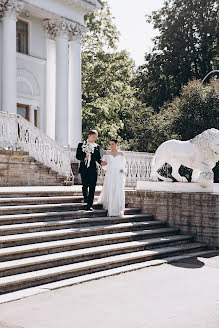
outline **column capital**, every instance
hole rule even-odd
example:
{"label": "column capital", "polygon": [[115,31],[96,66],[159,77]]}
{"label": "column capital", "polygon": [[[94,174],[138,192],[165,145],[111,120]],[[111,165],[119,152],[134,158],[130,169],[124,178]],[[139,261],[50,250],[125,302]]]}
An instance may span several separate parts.
{"label": "column capital", "polygon": [[70,41],[77,41],[81,42],[81,41],[83,34],[84,34],[89,30],[86,27],[79,24],[77,24],[75,30],[73,32],[72,34],[71,32]]}
{"label": "column capital", "polygon": [[63,37],[69,39],[71,34],[74,30],[76,27],[76,23],[69,21],[63,18],[64,19],[59,20],[56,25],[56,37]]}
{"label": "column capital", "polygon": [[23,1],[19,0],[0,0],[0,17],[1,15],[2,19],[7,18],[17,19],[17,18],[20,14],[22,10],[24,5]]}
{"label": "column capital", "polygon": [[60,18],[62,19],[55,21],[49,20],[45,20],[44,23],[44,28],[46,32],[47,37],[54,40],[58,37],[60,36],[66,38],[71,41],[72,40],[80,40],[83,33],[87,32],[87,27],[83,26],[76,22],[68,20],[64,18]]}
{"label": "column capital", "polygon": [[47,38],[54,40],[55,40],[56,35],[55,30],[55,24],[52,20],[46,19],[48,20],[44,20],[43,24],[45,32]]}
{"label": "column capital", "polygon": [[66,38],[69,40],[71,35],[75,29],[77,24],[77,23],[74,22],[66,19],[64,18],[62,18],[56,21],[50,20],[45,20],[44,23],[44,28],[46,32],[47,37],[54,40],[59,36]]}

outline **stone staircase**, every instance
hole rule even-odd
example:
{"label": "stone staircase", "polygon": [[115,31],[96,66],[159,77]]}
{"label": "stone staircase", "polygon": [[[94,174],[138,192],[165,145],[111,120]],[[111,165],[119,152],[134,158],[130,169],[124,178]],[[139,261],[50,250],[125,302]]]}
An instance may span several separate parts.
{"label": "stone staircase", "polygon": [[65,178],[36,160],[30,156],[28,152],[20,151],[0,150],[0,187],[7,186],[50,186],[65,185]]}
{"label": "stone staircase", "polygon": [[179,229],[170,227],[164,222],[155,221],[154,217],[141,214],[141,209],[126,208],[125,217],[106,217],[106,211],[96,204],[94,212],[85,212],[85,206],[82,202],[82,196],[80,192],[64,191],[48,192],[32,192],[0,192],[0,303],[49,290],[128,271],[178,260],[184,258],[205,255],[209,252],[205,244],[194,242],[192,235],[181,235]]}

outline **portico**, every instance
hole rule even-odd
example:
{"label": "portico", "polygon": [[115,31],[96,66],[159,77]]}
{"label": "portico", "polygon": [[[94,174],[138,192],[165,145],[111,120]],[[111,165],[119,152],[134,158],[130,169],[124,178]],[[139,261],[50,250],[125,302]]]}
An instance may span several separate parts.
{"label": "portico", "polygon": [[[1,19],[0,28],[2,33],[0,57],[1,63],[1,74],[0,110],[6,112],[23,115],[24,110],[18,109],[18,104],[22,104],[29,111],[25,118],[37,126],[60,145],[75,147],[81,139],[82,116],[81,111],[81,37],[86,31],[84,24],[84,15],[89,12],[100,8],[101,4],[98,0],[73,0],[57,1],[55,5],[51,0],[39,0],[36,5],[33,0],[24,1],[20,0],[0,0],[0,15]],[[19,31],[17,22],[20,22]]]}

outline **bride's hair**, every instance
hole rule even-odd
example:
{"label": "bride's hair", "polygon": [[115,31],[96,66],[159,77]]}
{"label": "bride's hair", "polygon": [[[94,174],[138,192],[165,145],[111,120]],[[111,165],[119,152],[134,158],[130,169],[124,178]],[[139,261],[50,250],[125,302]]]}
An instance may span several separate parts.
{"label": "bride's hair", "polygon": [[109,141],[115,142],[117,145],[118,141],[118,140],[114,138],[113,138]]}

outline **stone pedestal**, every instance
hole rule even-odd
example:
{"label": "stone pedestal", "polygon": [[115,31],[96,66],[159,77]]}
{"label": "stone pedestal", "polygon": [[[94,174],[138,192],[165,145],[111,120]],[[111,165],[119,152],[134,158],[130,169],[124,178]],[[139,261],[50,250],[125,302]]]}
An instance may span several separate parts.
{"label": "stone pedestal", "polygon": [[136,189],[139,190],[161,192],[194,192],[198,193],[203,192],[219,192],[219,184],[213,184],[213,183],[207,187],[203,188],[197,183],[190,183],[170,182],[161,182],[143,181],[139,181],[138,180]]}
{"label": "stone pedestal", "polygon": [[168,222],[170,226],[179,228],[183,233],[194,235],[195,239],[200,242],[206,242],[208,246],[215,248],[219,248],[219,192],[207,192],[203,193],[193,192],[147,191],[141,191],[131,190],[126,192],[126,202],[130,208],[141,208],[143,213],[150,215],[154,215],[157,220]]}

